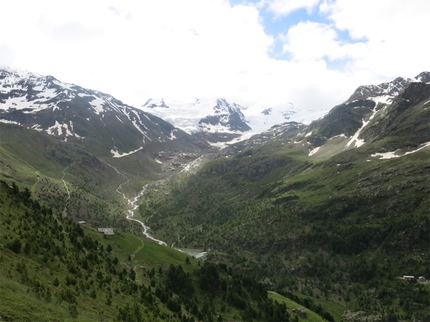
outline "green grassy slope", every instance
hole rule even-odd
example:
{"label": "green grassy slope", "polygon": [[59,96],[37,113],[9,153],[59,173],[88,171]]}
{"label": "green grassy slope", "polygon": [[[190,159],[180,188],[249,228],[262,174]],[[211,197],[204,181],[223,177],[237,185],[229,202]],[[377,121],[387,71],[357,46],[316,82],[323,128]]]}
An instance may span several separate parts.
{"label": "green grassy slope", "polygon": [[115,230],[115,235],[107,238],[90,226],[78,224],[33,200],[29,188],[21,190],[15,183],[0,181],[0,317],[7,321],[197,321],[289,321],[290,315],[282,301],[272,300],[263,286],[254,280],[234,272],[225,264],[213,264],[192,258],[181,252],[135,236],[120,230]]}
{"label": "green grassy slope", "polygon": [[14,125],[2,124],[0,128],[0,177],[4,179],[13,180],[20,188],[29,187],[34,196],[57,212],[66,211],[68,216],[77,220],[85,220],[96,225],[113,225],[124,228],[129,226],[124,217],[124,201],[122,196],[115,191],[120,184],[127,182],[123,187],[122,192],[131,197],[135,194],[150,180],[159,179],[158,172],[155,162],[133,156],[125,159],[106,158],[102,160],[83,150],[80,145],[69,142],[59,141],[52,137]]}
{"label": "green grassy slope", "polygon": [[292,310],[299,309],[304,309],[306,313],[306,316],[298,316],[297,320],[300,321],[311,321],[320,322],[325,321],[321,316],[311,310],[310,310],[296,302],[275,292],[271,291],[269,293],[269,297],[280,302],[281,302],[285,303],[290,312],[295,312]]}

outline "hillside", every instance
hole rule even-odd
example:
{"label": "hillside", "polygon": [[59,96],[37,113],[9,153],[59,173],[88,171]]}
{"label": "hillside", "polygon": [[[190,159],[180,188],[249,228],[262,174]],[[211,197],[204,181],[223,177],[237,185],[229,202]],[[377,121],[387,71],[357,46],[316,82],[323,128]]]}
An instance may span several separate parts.
{"label": "hillside", "polygon": [[[219,158],[203,166],[197,171],[180,180],[173,180],[161,195],[155,191],[147,195],[140,208],[141,214],[158,236],[183,247],[203,247],[210,250],[209,260],[227,261],[235,269],[255,278],[278,292],[311,297],[330,307],[332,303],[351,311],[363,311],[362,319],[387,320],[429,320],[428,284],[410,283],[399,278],[405,275],[430,277],[429,262],[430,159],[428,126],[430,118],[430,84],[411,83],[392,103],[378,106],[370,101],[358,101],[339,105],[323,118],[305,127],[299,124],[288,123],[222,151]],[[336,317],[336,310],[331,310],[331,314]]]}
{"label": "hillside", "polygon": [[243,320],[286,321],[295,314],[288,310],[283,300],[272,300],[263,286],[252,279],[233,272],[231,268],[222,263],[217,265],[191,258],[184,253],[136,237],[120,230],[115,230],[115,235],[107,237],[87,225],[76,223],[31,198],[31,192],[27,189],[21,190],[15,185],[0,181],[0,210],[2,214],[0,220],[0,287],[1,291],[0,318],[6,321],[97,321],[230,321]]}
{"label": "hillside", "polygon": [[106,93],[84,88],[77,85],[62,82],[53,77],[5,69],[0,69],[0,117],[1,123],[17,124],[23,127],[47,134],[63,141],[78,145],[95,156],[121,158],[145,150],[151,152],[153,159],[162,149],[173,150],[179,149],[183,152],[194,152],[208,147],[202,142],[196,142],[191,136],[167,122],[153,115],[128,105]]}

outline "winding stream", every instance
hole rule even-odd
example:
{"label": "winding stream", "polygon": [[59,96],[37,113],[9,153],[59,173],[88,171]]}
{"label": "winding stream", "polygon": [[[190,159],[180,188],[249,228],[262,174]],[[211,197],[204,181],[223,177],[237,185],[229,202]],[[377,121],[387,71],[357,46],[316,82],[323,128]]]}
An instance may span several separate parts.
{"label": "winding stream", "polygon": [[148,184],[144,186],[143,185],[142,189],[139,194],[132,198],[127,198],[123,193],[119,191],[120,185],[116,191],[118,193],[122,195],[124,199],[126,199],[130,208],[130,209],[125,212],[127,212],[126,219],[134,221],[140,223],[143,229],[142,233],[149,239],[150,239],[156,242],[160,245],[168,246],[165,242],[155,238],[148,233],[149,227],[144,224],[144,222],[134,218],[134,213],[138,208],[138,204],[137,202],[140,197],[142,197],[148,185]]}
{"label": "winding stream", "polygon": [[149,227],[145,225],[143,221],[134,218],[134,212],[139,208],[138,202],[139,198],[141,198],[145,192],[149,184],[143,186],[140,192],[135,196],[131,198],[127,198],[121,190],[123,185],[127,185],[130,181],[126,175],[120,171],[115,167],[105,162],[109,166],[115,170],[119,175],[127,180],[119,185],[115,191],[122,196],[127,202],[129,209],[125,211],[126,213],[126,219],[137,222],[142,226],[143,230],[142,232],[145,237],[154,241],[161,245],[168,246],[165,242],[155,238],[148,233]]}

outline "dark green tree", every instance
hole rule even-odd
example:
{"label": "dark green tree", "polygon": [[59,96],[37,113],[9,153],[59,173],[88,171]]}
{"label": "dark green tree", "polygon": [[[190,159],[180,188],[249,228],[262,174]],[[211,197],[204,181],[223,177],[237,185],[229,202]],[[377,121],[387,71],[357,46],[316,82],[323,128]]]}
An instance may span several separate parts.
{"label": "dark green tree", "polygon": [[19,239],[15,238],[12,242],[7,245],[7,247],[15,253],[18,254],[20,253],[22,245],[21,241]]}

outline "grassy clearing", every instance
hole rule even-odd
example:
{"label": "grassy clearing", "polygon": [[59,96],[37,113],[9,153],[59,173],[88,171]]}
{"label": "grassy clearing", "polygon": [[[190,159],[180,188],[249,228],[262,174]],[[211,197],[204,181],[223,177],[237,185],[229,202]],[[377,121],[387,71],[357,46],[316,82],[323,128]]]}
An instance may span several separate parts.
{"label": "grassy clearing", "polygon": [[343,305],[336,303],[332,301],[326,300],[319,298],[314,298],[313,301],[317,304],[321,304],[322,307],[334,317],[335,321],[341,321],[342,319],[342,315],[345,310],[345,308]]}
{"label": "grassy clearing", "polygon": [[306,310],[307,316],[306,318],[300,317],[299,315],[298,320],[299,321],[303,321],[322,322],[326,321],[320,316],[316,313],[290,299],[287,298],[275,292],[270,291],[268,292],[269,298],[270,298],[279,302],[282,302],[286,304],[288,310],[289,310],[291,315],[295,315],[290,311],[293,309],[303,308]]}
{"label": "grassy clearing", "polygon": [[[171,264],[175,265],[179,264],[183,266],[185,271],[189,271],[195,268],[198,261],[193,259],[189,256],[186,254],[166,246],[164,246],[145,238],[140,238],[134,235],[120,231],[122,232],[117,232],[115,236],[103,239],[103,243],[106,247],[109,243],[117,254],[121,254],[121,258],[118,258],[125,262],[130,262],[130,265],[139,267],[141,266],[146,268],[151,267],[161,267],[166,268]],[[189,265],[185,265],[186,258],[189,257],[190,263],[195,264],[187,269]]]}

